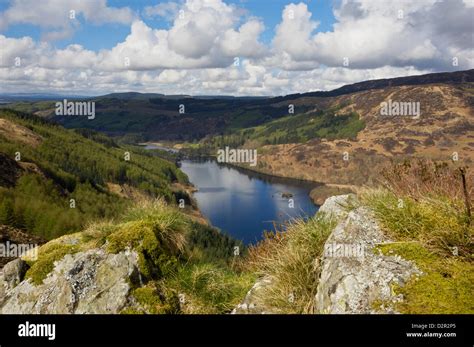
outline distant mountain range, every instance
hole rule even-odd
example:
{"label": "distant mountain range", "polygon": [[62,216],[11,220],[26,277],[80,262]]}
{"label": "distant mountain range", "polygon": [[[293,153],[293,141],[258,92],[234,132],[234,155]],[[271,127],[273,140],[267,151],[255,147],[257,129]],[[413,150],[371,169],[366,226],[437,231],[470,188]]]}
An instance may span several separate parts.
{"label": "distant mountain range", "polygon": [[[212,96],[167,95],[155,93],[141,93],[135,92],[115,93],[89,98],[96,102],[96,118],[92,121],[80,116],[55,116],[54,100],[63,99],[52,94],[12,94],[10,98],[35,98],[34,100],[16,101],[5,106],[16,110],[33,113],[60,123],[69,128],[89,128],[115,136],[127,136],[131,142],[164,140],[183,141],[198,140],[208,136],[227,134],[236,134],[247,129],[262,127],[259,131],[249,130],[246,136],[255,140],[265,140],[258,143],[274,144],[306,141],[323,136],[327,130],[342,136],[354,136],[361,125],[357,123],[354,117],[366,118],[364,104],[375,106],[373,95],[379,95],[376,99],[378,103],[384,102],[384,91],[395,91],[405,88],[411,88],[416,91],[412,94],[404,94],[403,98],[416,98],[419,91],[418,87],[428,90],[430,86],[449,86],[459,93],[465,93],[474,81],[474,70],[468,70],[397,78],[366,81],[344,86],[332,91],[323,91],[264,98],[246,97]],[[304,122],[312,122],[321,115],[315,113],[343,107],[342,101],[349,103],[363,93],[367,99],[357,104],[358,115],[344,121],[341,129],[334,129],[336,123],[324,126],[322,130],[318,128],[317,122],[310,126]],[[294,126],[299,118],[298,128],[290,134],[283,132],[274,136],[272,133],[283,127]],[[289,105],[293,105],[294,113],[289,113]],[[299,117],[285,122],[285,117]],[[345,107],[348,116],[352,111]],[[441,102],[433,99],[430,103]]]}
{"label": "distant mountain range", "polygon": [[158,93],[122,92],[113,93],[97,96],[76,95],[72,94],[68,95],[49,93],[0,93],[0,99],[7,100],[25,101],[36,100],[55,100],[65,98],[90,98],[94,99],[107,98],[113,98],[129,100],[134,99],[144,100],[152,98],[185,99],[183,98],[208,99],[248,99],[253,100],[273,98],[274,99],[283,99],[308,96],[329,97],[342,95],[367,90],[386,88],[391,86],[418,85],[436,83],[443,83],[452,84],[459,83],[474,82],[474,69],[461,71],[436,73],[384,79],[380,79],[364,81],[342,86],[342,87],[329,91],[318,91],[303,93],[298,93],[275,97],[265,96],[242,96],[220,95],[191,95],[185,94],[169,95]]}

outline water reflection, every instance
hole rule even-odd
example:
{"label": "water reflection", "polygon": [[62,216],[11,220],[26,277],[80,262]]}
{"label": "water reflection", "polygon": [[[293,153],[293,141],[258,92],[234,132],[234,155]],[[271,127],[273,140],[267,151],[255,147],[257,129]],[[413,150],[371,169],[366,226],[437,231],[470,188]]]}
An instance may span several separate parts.
{"label": "water reflection", "polygon": [[[245,244],[254,243],[261,239],[263,230],[273,230],[273,222],[280,223],[291,218],[312,216],[317,211],[317,207],[312,202],[309,197],[309,192],[314,184],[287,179],[277,178],[231,167],[219,165],[214,161],[197,161],[183,160],[180,167],[188,176],[190,180],[199,190],[194,194],[200,209],[213,225],[227,232],[237,239],[241,239]],[[290,208],[288,199],[293,199],[294,207]],[[284,198],[281,194],[290,194],[291,198]]]}

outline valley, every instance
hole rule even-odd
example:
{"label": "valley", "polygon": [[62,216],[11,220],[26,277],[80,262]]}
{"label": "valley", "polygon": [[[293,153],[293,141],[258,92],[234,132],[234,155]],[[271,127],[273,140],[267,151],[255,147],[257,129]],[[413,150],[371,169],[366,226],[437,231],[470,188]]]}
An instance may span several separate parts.
{"label": "valley", "polygon": [[[0,218],[2,242],[34,242],[37,257],[28,252],[1,264],[19,283],[0,276],[0,313],[38,313],[54,311],[64,313],[407,313],[449,313],[472,312],[472,213],[474,146],[474,70],[357,83],[331,91],[264,98],[191,97],[133,93],[113,94],[86,99],[95,103],[95,118],[55,114],[53,106],[58,100],[16,100],[0,107]],[[359,242],[370,256],[359,261],[353,277],[354,292],[340,291],[334,303],[328,289],[343,283],[327,267],[344,267],[345,261],[337,262],[325,251],[334,240],[340,243]],[[364,283],[373,283],[374,288],[391,288],[394,277],[399,286],[395,290],[407,299],[394,304],[393,294],[373,293],[375,299],[352,304],[356,295],[365,295]],[[72,280],[84,286],[92,294],[71,304],[61,298],[69,294],[52,286],[52,277],[69,289]],[[388,116],[380,109],[401,101],[416,106]],[[72,277],[62,276],[81,264],[85,269]],[[95,274],[98,267],[113,284],[104,288],[104,278]],[[17,305],[17,299],[27,294],[31,300]],[[352,303],[341,309],[337,300]],[[374,262],[381,262],[381,268],[372,269]],[[110,268],[111,262],[119,262],[121,266]],[[378,278],[369,274],[382,270]]]}

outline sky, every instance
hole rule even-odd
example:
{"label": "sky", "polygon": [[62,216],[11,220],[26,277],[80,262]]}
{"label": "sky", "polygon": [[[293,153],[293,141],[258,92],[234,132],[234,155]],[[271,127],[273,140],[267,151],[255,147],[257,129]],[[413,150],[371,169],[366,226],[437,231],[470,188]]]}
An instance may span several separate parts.
{"label": "sky", "polygon": [[346,84],[372,79],[396,77],[434,72],[474,69],[474,0],[310,0],[302,1],[274,0],[179,0],[175,1],[113,0],[0,0],[0,93],[28,92],[91,95],[128,91],[151,92],[168,94],[256,96],[285,94],[334,89]]}

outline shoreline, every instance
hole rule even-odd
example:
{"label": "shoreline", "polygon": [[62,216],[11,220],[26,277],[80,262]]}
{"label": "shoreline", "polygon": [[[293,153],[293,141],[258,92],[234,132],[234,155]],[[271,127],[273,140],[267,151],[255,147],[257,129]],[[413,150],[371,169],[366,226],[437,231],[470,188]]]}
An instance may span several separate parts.
{"label": "shoreline", "polygon": [[[351,193],[355,193],[359,187],[354,185],[345,184],[329,183],[293,177],[284,176],[265,172],[258,169],[233,163],[218,163],[219,165],[226,166],[233,168],[244,173],[260,176],[264,180],[283,180],[283,184],[286,179],[290,183],[292,181],[311,186],[308,195],[312,202],[317,206],[321,206],[327,198],[331,196]],[[166,151],[167,148],[175,154],[183,154],[181,148],[167,147],[170,144],[165,144],[161,142],[148,142],[144,143],[140,143],[139,146],[145,146],[150,145],[159,147],[155,149]],[[193,156],[184,154],[186,160],[210,160],[217,161],[215,156],[209,155]],[[182,160],[183,158],[178,158],[178,162]]]}

